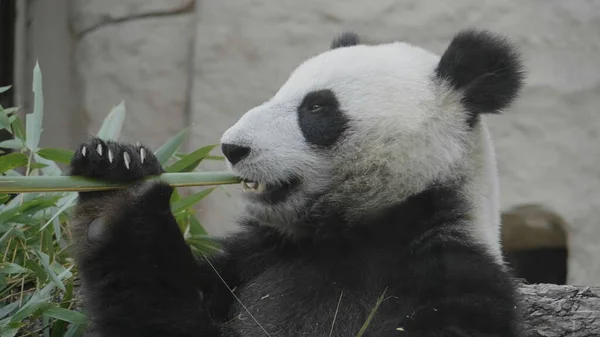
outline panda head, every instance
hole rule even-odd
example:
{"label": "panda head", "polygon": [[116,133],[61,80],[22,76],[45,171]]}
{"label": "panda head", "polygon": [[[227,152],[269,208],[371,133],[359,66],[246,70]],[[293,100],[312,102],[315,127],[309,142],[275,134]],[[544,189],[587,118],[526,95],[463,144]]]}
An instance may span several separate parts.
{"label": "panda head", "polygon": [[456,35],[441,57],[418,47],[402,42],[364,46],[353,33],[346,33],[332,41],[331,49],[302,63],[272,98],[247,112],[222,135],[221,144],[230,170],[244,180],[242,186],[247,215],[263,223],[294,232],[304,225],[318,223],[330,216],[342,217],[350,222],[401,202],[408,197],[429,188],[432,184],[467,180],[474,174],[473,149],[481,139],[477,131],[481,113],[497,113],[512,102],[521,87],[523,77],[519,57],[505,39],[484,31],[467,30]]}

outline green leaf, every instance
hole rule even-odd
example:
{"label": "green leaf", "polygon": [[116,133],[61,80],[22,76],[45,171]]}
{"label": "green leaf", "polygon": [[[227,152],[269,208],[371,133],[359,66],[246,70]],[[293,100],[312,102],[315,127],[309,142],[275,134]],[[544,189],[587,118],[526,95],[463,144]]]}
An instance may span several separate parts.
{"label": "green leaf", "polygon": [[[23,323],[17,323],[15,324],[11,324],[11,327],[7,328],[9,329],[4,329],[0,330],[1,336],[4,337],[15,337],[18,332],[23,325]],[[15,325],[18,327],[13,327],[13,325]]]}
{"label": "green leaf", "polygon": [[0,308],[0,319],[4,318],[6,316],[16,309],[19,305],[19,304],[18,300]]}
{"label": "green leaf", "polygon": [[203,254],[209,254],[218,250],[219,246],[216,240],[210,236],[204,235],[194,235],[186,239],[186,243],[198,253]]}
{"label": "green leaf", "polygon": [[25,148],[25,144],[21,139],[17,138],[15,139],[10,139],[0,142],[0,148],[6,148],[13,149],[17,150]]}
{"label": "green leaf", "polygon": [[62,171],[60,168],[54,161],[46,159],[40,156],[36,153],[35,152],[34,157],[36,162],[39,163],[46,165],[45,167],[41,168],[42,173],[47,176],[60,176],[62,175]]}
{"label": "green leaf", "polygon": [[185,139],[189,131],[189,128],[185,128],[185,129],[181,131],[176,135],[170,139],[158,149],[154,153],[158,160],[164,166],[168,161],[176,152],[179,148]]}
{"label": "green leaf", "polygon": [[0,238],[0,245],[4,244],[4,243],[8,238],[12,237],[14,231],[15,231],[14,227],[10,227]]}
{"label": "green leaf", "polygon": [[72,323],[79,324],[86,324],[87,320],[86,316],[78,312],[66,309],[59,307],[48,307],[44,312],[44,314],[57,319]]}
{"label": "green leaf", "polygon": [[10,129],[10,121],[7,113],[6,110],[0,108],[0,128],[5,129]]}
{"label": "green leaf", "polygon": [[[4,112],[8,115],[9,115],[19,110],[19,107],[10,107],[12,108],[8,108],[4,109]],[[16,117],[15,116],[11,116],[9,119],[9,120],[12,124],[12,118]]]}
{"label": "green leaf", "polygon": [[85,332],[86,326],[85,324],[73,324],[71,325],[70,325],[63,337],[79,337],[83,336],[84,332]]}
{"label": "green leaf", "polygon": [[11,122],[11,126],[15,137],[24,141],[26,140],[26,136],[22,121],[19,117],[19,116],[15,115],[10,117]]}
{"label": "green leaf", "polygon": [[122,130],[123,125],[125,118],[126,110],[124,101],[122,101],[116,106],[115,106],[104,120],[102,125],[97,135],[100,138],[104,140],[117,140]]}
{"label": "green leaf", "polygon": [[74,154],[74,152],[70,150],[61,149],[55,148],[41,148],[37,153],[40,157],[58,162],[69,164]]}
{"label": "green leaf", "polygon": [[28,162],[28,158],[25,154],[21,153],[11,153],[0,157],[0,173],[19,167],[26,166]]}
{"label": "green leaf", "polygon": [[13,85],[10,85],[6,86],[0,87],[0,93],[3,93],[9,90],[12,86]]}
{"label": "green leaf", "polygon": [[53,228],[47,228],[46,230],[42,231],[41,236],[43,246],[46,253],[47,254],[50,261],[54,259],[54,247],[53,243],[52,234]]}
{"label": "green leaf", "polygon": [[169,173],[178,172],[189,172],[194,170],[199,164],[217,145],[208,145],[197,150],[193,152],[181,159],[176,162],[172,165],[166,168],[166,172],[171,172]]}
{"label": "green leaf", "polygon": [[209,235],[196,217],[192,215],[189,219],[190,229],[190,234],[193,235]]}
{"label": "green leaf", "polygon": [[76,192],[72,192],[65,196],[60,199],[57,203],[57,205],[62,205],[52,216],[41,228],[40,231],[45,229],[51,222],[61,214],[71,207],[74,206],[75,202],[77,199],[78,195]]}
{"label": "green leaf", "polygon": [[5,274],[18,274],[27,273],[30,271],[29,270],[15,263],[11,263],[5,262],[7,263],[0,263],[0,273]]}
{"label": "green leaf", "polygon": [[195,204],[211,193],[216,187],[212,187],[203,190],[197,193],[191,195],[187,197],[183,198],[176,202],[172,204],[171,208],[173,213],[177,213],[181,210],[191,206]]}
{"label": "green leaf", "polygon": [[49,264],[49,259],[48,255],[37,250],[33,249],[33,251],[38,257],[51,281],[63,291],[65,291],[66,290],[64,285],[53,270],[51,268]]}
{"label": "green leaf", "polygon": [[[0,212],[0,223],[6,222],[10,220],[17,215],[27,215],[31,216],[41,210],[55,205],[59,198],[59,196],[43,195],[43,196],[33,199],[16,206],[7,208]],[[20,200],[12,199],[18,202]]]}
{"label": "green leaf", "polygon": [[42,130],[43,112],[43,107],[44,103],[42,85],[42,75],[38,62],[36,62],[36,66],[34,67],[33,78],[33,89],[34,95],[33,114],[26,114],[26,132],[27,138],[26,143],[28,148],[32,151],[37,151]]}

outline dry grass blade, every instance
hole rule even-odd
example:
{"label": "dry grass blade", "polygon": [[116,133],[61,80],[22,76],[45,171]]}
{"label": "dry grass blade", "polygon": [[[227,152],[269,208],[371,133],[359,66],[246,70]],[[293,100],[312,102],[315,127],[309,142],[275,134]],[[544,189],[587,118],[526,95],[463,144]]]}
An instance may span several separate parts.
{"label": "dry grass blade", "polygon": [[382,294],[378,299],[375,306],[371,312],[370,313],[363,325],[356,336],[357,337],[362,337],[365,332],[370,324],[371,321],[378,309],[380,305],[383,301],[385,297],[386,291],[387,293],[387,287]]}

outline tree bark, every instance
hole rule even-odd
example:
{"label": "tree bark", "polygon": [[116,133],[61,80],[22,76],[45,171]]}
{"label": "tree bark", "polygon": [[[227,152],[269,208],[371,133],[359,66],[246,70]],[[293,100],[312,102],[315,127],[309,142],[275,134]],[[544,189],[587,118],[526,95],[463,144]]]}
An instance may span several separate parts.
{"label": "tree bark", "polygon": [[571,285],[562,286],[551,284],[542,284],[526,285],[520,285],[520,291],[523,297],[525,315],[526,337],[600,337],[600,287],[569,286]]}

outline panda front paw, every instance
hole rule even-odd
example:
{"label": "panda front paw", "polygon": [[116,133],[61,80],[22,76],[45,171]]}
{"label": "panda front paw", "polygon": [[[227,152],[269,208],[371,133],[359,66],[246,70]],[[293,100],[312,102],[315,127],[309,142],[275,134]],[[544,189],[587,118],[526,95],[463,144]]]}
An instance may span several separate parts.
{"label": "panda front paw", "polygon": [[146,147],[140,144],[134,145],[111,141],[104,141],[98,138],[92,138],[91,140],[80,145],[76,151],[71,161],[71,170],[70,175],[79,176],[116,182],[132,182],[143,178],[147,176],[158,175],[164,172],[163,168],[153,153]]}

